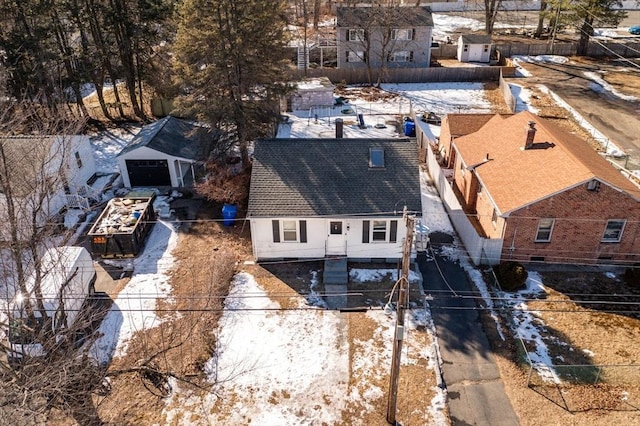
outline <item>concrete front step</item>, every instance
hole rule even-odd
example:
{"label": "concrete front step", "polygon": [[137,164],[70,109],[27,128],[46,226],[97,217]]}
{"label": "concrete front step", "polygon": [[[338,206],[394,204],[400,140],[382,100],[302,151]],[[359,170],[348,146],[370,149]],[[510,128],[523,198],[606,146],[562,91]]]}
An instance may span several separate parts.
{"label": "concrete front step", "polygon": [[347,284],[348,280],[348,275],[347,262],[346,258],[327,258],[324,263],[323,278],[323,284]]}

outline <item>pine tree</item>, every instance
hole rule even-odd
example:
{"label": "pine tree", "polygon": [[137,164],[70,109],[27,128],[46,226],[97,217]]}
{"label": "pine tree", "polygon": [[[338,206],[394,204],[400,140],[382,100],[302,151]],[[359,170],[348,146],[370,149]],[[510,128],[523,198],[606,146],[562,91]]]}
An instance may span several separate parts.
{"label": "pine tree", "polygon": [[258,137],[269,136],[278,113],[277,100],[288,89],[284,81],[287,62],[285,25],[286,26],[285,2],[260,0],[186,0],[182,7],[175,48],[176,62],[176,73],[186,94],[177,100],[180,109],[221,130],[239,146],[244,166],[249,164],[247,143]]}

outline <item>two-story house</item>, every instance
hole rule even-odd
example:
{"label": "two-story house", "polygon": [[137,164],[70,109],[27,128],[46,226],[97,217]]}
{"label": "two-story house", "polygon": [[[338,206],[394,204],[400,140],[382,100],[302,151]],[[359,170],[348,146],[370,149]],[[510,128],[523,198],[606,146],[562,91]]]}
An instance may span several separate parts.
{"label": "two-story house", "polygon": [[368,66],[373,68],[414,67],[428,67],[431,59],[430,52],[432,40],[433,22],[431,9],[426,7],[395,6],[391,7],[372,6],[368,7],[337,7],[337,68],[364,68]]}

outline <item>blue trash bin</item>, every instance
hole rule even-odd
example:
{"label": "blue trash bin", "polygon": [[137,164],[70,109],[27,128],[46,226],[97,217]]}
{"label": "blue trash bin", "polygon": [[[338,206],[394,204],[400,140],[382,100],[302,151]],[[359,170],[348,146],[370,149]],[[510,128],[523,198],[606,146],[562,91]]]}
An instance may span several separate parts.
{"label": "blue trash bin", "polygon": [[237,213],[237,207],[236,205],[228,204],[224,204],[222,210],[223,222],[224,226],[231,226],[234,224],[236,215]]}
{"label": "blue trash bin", "polygon": [[404,125],[404,135],[410,137],[415,137],[415,123],[411,120],[405,120]]}

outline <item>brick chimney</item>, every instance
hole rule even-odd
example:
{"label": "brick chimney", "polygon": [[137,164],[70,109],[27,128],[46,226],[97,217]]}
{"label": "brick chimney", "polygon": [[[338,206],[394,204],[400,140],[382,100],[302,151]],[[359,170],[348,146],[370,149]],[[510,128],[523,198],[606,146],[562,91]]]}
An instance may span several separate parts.
{"label": "brick chimney", "polygon": [[535,121],[529,121],[529,126],[526,130],[526,139],[524,148],[525,150],[531,148],[533,144],[535,135],[536,134]]}

